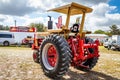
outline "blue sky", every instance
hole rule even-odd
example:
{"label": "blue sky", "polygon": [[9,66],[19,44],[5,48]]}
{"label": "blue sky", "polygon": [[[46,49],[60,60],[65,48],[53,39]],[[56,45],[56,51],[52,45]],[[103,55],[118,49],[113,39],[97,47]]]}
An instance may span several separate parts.
{"label": "blue sky", "polygon": [[[98,29],[107,30],[109,30],[109,26],[116,24],[119,28],[120,26],[120,4],[119,6],[120,0],[57,0],[59,1],[53,0],[0,0],[0,25],[2,25],[6,26],[6,25],[10,26],[14,26],[14,20],[18,21],[17,22],[17,26],[27,26],[31,23],[40,23],[38,22],[44,23],[45,26],[47,26],[48,17],[47,17],[48,15],[52,16],[53,24],[55,28],[55,23],[57,22],[57,18],[61,15],[62,15],[63,23],[64,25],[66,16],[62,14],[50,12],[46,12],[46,10],[57,7],[63,5],[73,2],[76,2],[83,5],[88,6],[92,8],[93,8],[93,12],[87,15],[85,23],[85,29],[89,30],[94,31]],[[74,23],[76,18],[81,15],[76,16],[72,17],[70,22],[70,26]]]}
{"label": "blue sky", "polygon": [[111,13],[120,13],[120,0],[110,0],[108,4],[112,6],[116,6],[118,8]]}

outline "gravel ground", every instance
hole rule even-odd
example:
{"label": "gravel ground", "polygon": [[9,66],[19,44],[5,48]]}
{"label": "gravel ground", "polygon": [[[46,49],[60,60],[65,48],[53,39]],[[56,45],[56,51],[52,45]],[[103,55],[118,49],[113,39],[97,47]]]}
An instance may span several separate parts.
{"label": "gravel ground", "polygon": [[[45,76],[42,70],[40,65],[33,62],[32,57],[32,50],[28,48],[12,47],[13,48],[0,47],[0,80],[52,80]],[[61,80],[120,80],[120,54],[102,54],[100,51],[101,55],[100,59],[99,61],[93,70],[89,72],[83,72],[72,67],[70,67],[69,71],[63,77]]]}

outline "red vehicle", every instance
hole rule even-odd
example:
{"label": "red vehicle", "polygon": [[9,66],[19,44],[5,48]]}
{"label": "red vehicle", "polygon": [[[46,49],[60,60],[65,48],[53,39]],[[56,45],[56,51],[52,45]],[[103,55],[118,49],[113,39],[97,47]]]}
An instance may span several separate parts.
{"label": "red vehicle", "polygon": [[34,38],[31,37],[33,36],[28,36],[22,40],[22,44],[28,45],[28,47],[32,47],[33,42]]}
{"label": "red vehicle", "polygon": [[[44,32],[36,33],[34,37],[34,44],[32,45],[32,49],[34,49],[33,56],[33,60],[38,63],[42,65],[41,66],[46,76],[50,77],[51,78],[57,79],[61,77],[67,72],[70,65],[80,70],[83,70],[88,71],[92,69],[96,64],[98,60],[99,56],[99,52],[98,48],[99,42],[98,40],[94,41],[92,39],[85,37],[85,33],[86,34],[91,32],[84,32],[83,29],[85,17],[85,14],[88,13],[92,12],[92,9],[88,7],[78,4],[73,2],[73,3],[60,7],[54,9],[48,10],[50,11],[54,11],[62,13],[67,14],[67,17],[65,26],[63,25],[61,29],[55,30],[47,30],[47,32]],[[79,15],[77,14],[82,14],[82,19],[80,25],[78,24],[74,24],[69,30],[68,25],[70,20],[70,16],[73,15]]]}

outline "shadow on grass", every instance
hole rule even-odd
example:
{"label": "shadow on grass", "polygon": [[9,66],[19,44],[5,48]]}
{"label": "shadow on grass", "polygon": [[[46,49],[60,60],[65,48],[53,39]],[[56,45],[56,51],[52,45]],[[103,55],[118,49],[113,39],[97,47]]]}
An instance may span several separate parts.
{"label": "shadow on grass", "polygon": [[70,70],[67,75],[68,75],[69,78],[63,78],[60,80],[120,80],[120,79],[112,77],[112,76],[99,72],[93,71],[82,73],[80,73],[74,72]]}

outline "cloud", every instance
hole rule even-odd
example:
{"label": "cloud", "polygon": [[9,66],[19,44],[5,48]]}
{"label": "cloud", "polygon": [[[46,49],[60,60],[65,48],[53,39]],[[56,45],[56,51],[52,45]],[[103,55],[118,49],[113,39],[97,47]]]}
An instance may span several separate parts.
{"label": "cloud", "polygon": [[110,0],[73,0],[75,1],[71,0],[60,0],[63,2],[68,2],[66,3],[75,2],[82,4],[92,6],[92,5],[96,5],[100,3],[106,3]]}
{"label": "cloud", "polygon": [[4,15],[0,15],[0,21],[1,19],[0,24],[1,25],[7,26],[5,25],[10,26],[14,24],[14,20],[12,16]]}
{"label": "cloud", "polygon": [[0,18],[0,22],[3,22],[5,19],[4,18]]}
{"label": "cloud", "polygon": [[0,15],[0,22],[4,22],[7,18],[6,16]]}
{"label": "cloud", "polygon": [[100,3],[100,4],[92,6],[93,10],[92,14],[94,15],[92,16],[99,17],[105,17],[105,14],[109,14],[112,10],[116,9],[116,6],[111,6],[105,3]]}
{"label": "cloud", "polygon": [[116,9],[116,6],[111,6],[105,3],[101,3],[98,5],[96,5],[92,7],[93,9],[93,13],[91,14],[89,19],[90,23],[95,24],[92,26],[109,26],[113,24],[114,24],[114,21],[116,25],[119,24],[120,24],[119,22],[118,22],[120,18],[120,14],[116,13],[113,14],[109,12],[111,12],[111,11]]}
{"label": "cloud", "polygon": [[[59,1],[53,0],[0,0],[0,12],[1,16],[0,17],[0,21],[4,23],[2,24],[9,25],[14,25],[14,20],[17,20],[17,25],[28,25],[33,22],[33,23],[37,22],[37,23],[41,22],[45,24],[46,27],[47,25],[48,18],[47,15],[49,15],[49,13],[45,13],[46,11],[46,10],[57,7],[61,5],[64,5],[68,3],[72,2],[73,0],[57,0]],[[120,21],[120,14],[118,13],[111,13],[118,8],[115,6],[111,6],[108,4],[109,0],[74,0],[75,3],[76,2],[77,2],[84,5],[89,6],[92,8],[93,8],[93,12],[87,15],[85,23],[85,29],[94,31],[98,29],[109,29],[109,26],[113,24],[115,24],[119,26],[120,24],[119,19]],[[55,22],[53,23],[57,22],[57,17],[59,17],[59,15],[57,15],[57,16],[53,14],[50,16],[54,17],[51,19]],[[75,17],[71,17],[70,26],[74,23],[77,16],[73,16]],[[65,24],[66,19],[65,15],[61,15],[63,16],[63,23]],[[78,16],[80,16],[79,14]],[[38,16],[39,15],[41,16]],[[55,27],[55,24],[54,25]]]}
{"label": "cloud", "polygon": [[54,8],[61,3],[61,0],[55,1],[57,0],[29,0],[30,7],[31,6],[36,8],[40,11],[41,10],[45,11],[49,9]]}
{"label": "cloud", "polygon": [[26,14],[32,13],[33,12],[37,10],[36,8],[29,6],[28,1],[29,0],[0,0],[0,14],[9,15],[22,16]]}
{"label": "cloud", "polygon": [[[41,12],[45,11],[51,8],[54,8],[61,5],[72,2],[73,0],[57,0],[59,1],[53,0],[0,0],[0,14],[18,16],[24,16],[26,14],[30,14],[30,13],[38,11]],[[99,1],[94,0],[90,1],[92,0],[83,0],[85,1],[81,0],[75,0],[73,1],[75,2],[79,2],[79,3],[91,5],[91,4],[94,5],[92,4],[97,4],[103,2],[108,2],[108,0],[97,0]]]}
{"label": "cloud", "polygon": [[92,6],[93,10],[93,12],[91,14],[87,15],[86,20],[86,24],[85,24],[88,28],[87,29],[95,31],[95,30],[100,29],[105,30],[109,30],[109,26],[110,26],[114,24],[118,26],[119,28],[120,22],[119,23],[120,18],[120,14],[118,13],[110,13],[115,10],[116,10],[117,7],[115,6],[110,6],[109,4],[105,3],[100,3],[100,4]]}
{"label": "cloud", "polygon": [[47,10],[51,8],[53,8],[61,2],[62,1],[50,0],[0,0],[0,14],[8,15],[17,16],[23,16],[27,14],[30,14],[34,12],[38,12],[37,11],[41,13],[41,12],[45,12]]}

